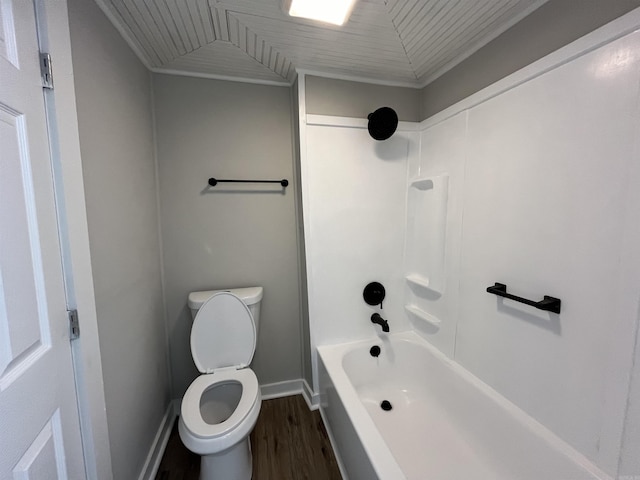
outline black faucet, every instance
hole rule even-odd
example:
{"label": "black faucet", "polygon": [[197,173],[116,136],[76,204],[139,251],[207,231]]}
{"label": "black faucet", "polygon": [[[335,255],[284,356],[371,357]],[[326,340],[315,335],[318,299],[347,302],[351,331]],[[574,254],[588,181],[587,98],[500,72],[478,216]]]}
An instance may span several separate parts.
{"label": "black faucet", "polygon": [[389,326],[388,321],[384,320],[378,313],[374,313],[371,317],[371,321],[372,323],[377,324],[381,326],[383,332],[389,332]]}

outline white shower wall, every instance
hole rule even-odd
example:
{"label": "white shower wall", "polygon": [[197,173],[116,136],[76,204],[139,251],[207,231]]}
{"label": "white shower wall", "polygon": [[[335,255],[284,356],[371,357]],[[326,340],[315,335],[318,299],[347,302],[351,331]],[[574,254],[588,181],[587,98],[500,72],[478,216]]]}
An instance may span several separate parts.
{"label": "white shower wall", "polygon": [[[631,383],[640,301],[640,225],[637,220],[640,209],[640,161],[640,35],[640,9],[629,14],[419,124],[409,124],[387,142],[375,143],[367,136],[365,120],[309,115],[301,126],[304,214],[312,353],[320,345],[377,337],[381,332],[368,321],[374,309],[362,302],[362,289],[368,281],[379,280],[388,288],[383,317],[390,319],[391,332],[414,328],[443,352],[532,416],[613,478],[640,478],[638,466],[640,430],[633,416],[640,403],[639,382]],[[548,313],[485,292],[494,282],[506,283],[510,293],[537,300],[547,295],[562,299],[561,314]],[[438,248],[440,259],[419,253],[419,249]]]}
{"label": "white shower wall", "polygon": [[[303,153],[302,171],[307,269],[312,352],[315,356],[315,346],[377,337],[382,334],[380,327],[371,323],[370,318],[375,311],[388,320],[392,332],[407,330],[410,326],[402,308],[402,270],[405,216],[405,198],[408,157],[417,156],[418,137],[416,132],[409,131],[412,124],[401,124],[400,131],[386,142],[378,142],[369,137],[364,120],[308,115],[305,129],[306,147]],[[382,309],[367,305],[363,299],[363,289],[371,281],[379,281],[386,287],[387,295]]]}
{"label": "white shower wall", "polygon": [[[419,165],[411,167],[420,174],[448,174],[453,187],[449,194],[447,245],[447,288],[441,297],[422,298],[422,309],[442,319],[441,329],[425,334],[433,344],[534,417],[611,475],[617,474],[640,296],[640,264],[636,251],[640,241],[640,227],[633,213],[638,211],[636,188],[640,183],[638,159],[640,52],[640,33],[633,33],[553,67],[549,58],[531,67],[529,76],[507,81],[424,124]],[[547,313],[485,292],[495,282],[505,283],[511,293],[539,301],[546,294],[562,299],[562,314]],[[627,467],[624,474],[640,474]],[[595,45],[600,40],[597,34],[591,36]]]}

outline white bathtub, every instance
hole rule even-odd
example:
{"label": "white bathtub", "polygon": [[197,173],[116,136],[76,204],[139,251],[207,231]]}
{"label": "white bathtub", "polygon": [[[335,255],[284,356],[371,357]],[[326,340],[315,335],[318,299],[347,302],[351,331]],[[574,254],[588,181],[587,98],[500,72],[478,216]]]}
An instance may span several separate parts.
{"label": "white bathtub", "polygon": [[[412,331],[390,335],[384,341],[370,341],[319,347],[321,410],[344,471],[350,480],[397,480],[564,480],[611,479],[541,425],[458,365],[448,359]],[[374,344],[382,348],[379,358],[371,357],[369,350]],[[392,404],[391,411],[384,411],[380,405],[384,399]]]}

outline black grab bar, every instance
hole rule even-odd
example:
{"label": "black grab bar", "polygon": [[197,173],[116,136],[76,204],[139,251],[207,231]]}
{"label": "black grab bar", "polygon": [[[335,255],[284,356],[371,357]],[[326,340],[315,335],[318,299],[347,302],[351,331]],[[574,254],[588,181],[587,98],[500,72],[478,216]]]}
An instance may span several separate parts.
{"label": "black grab bar", "polygon": [[287,179],[277,180],[262,180],[240,179],[223,179],[209,178],[208,183],[210,186],[214,186],[218,183],[279,183],[282,187],[286,187],[290,184]]}
{"label": "black grab bar", "polygon": [[529,305],[541,310],[548,311],[559,314],[561,309],[561,300],[557,298],[545,295],[543,300],[537,301],[530,300],[507,293],[507,285],[495,282],[494,286],[487,287],[486,291],[489,293]]}

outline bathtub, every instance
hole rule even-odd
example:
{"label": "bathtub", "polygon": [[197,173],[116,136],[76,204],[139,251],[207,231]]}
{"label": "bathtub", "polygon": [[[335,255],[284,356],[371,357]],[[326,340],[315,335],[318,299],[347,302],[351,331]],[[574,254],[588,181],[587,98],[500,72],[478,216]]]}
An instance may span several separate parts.
{"label": "bathtub", "polygon": [[[318,347],[319,361],[321,411],[344,474],[349,480],[401,480],[610,480],[609,476],[600,471],[585,458],[544,427],[461,367],[446,357],[413,332],[402,332],[379,340]],[[369,353],[373,345],[380,347],[381,352],[377,359]],[[382,410],[381,403],[385,400],[389,402],[390,410]]]}

